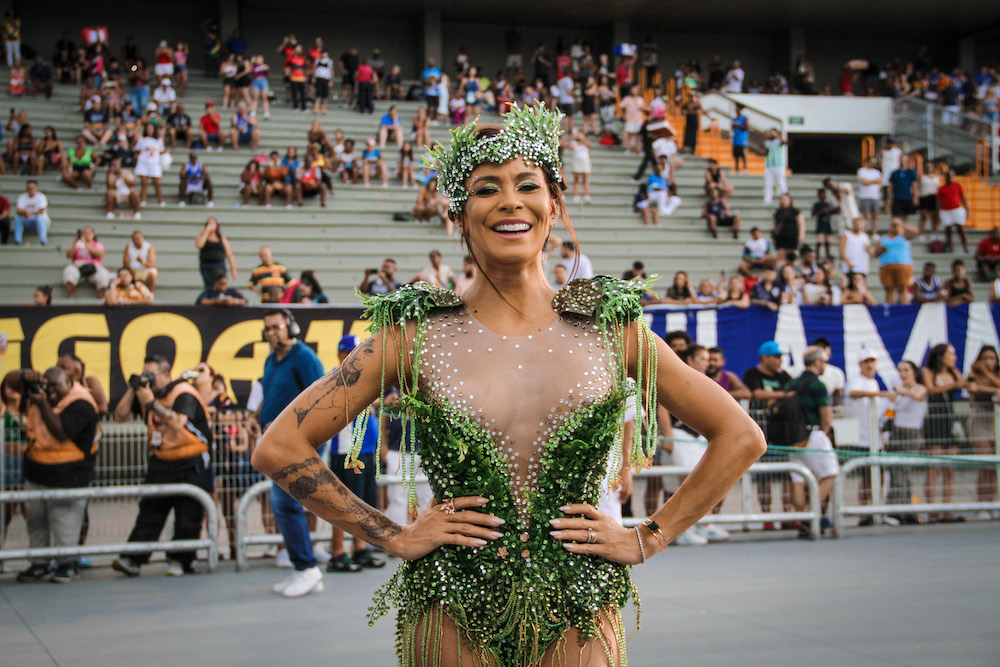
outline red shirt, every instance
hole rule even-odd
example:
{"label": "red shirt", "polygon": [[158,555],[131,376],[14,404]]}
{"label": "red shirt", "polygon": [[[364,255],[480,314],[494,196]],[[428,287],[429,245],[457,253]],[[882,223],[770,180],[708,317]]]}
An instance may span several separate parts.
{"label": "red shirt", "polygon": [[960,208],[962,204],[963,193],[961,185],[956,182],[951,182],[940,186],[937,192],[937,197],[940,210],[950,211]]}
{"label": "red shirt", "polygon": [[1000,240],[994,240],[991,235],[983,238],[978,245],[976,255],[978,257],[1000,257]]}
{"label": "red shirt", "polygon": [[286,63],[289,69],[289,79],[293,82],[304,82],[306,79],[305,67],[306,69],[306,57],[303,55],[293,55],[287,59]]}
{"label": "red shirt", "polygon": [[839,82],[841,95],[849,95],[853,94],[853,75],[849,72],[842,72]]}
{"label": "red shirt", "polygon": [[204,129],[207,135],[215,135],[219,134],[221,116],[215,112],[203,114],[200,120],[201,127]]}
{"label": "red shirt", "polygon": [[8,199],[0,195],[0,219],[9,218],[10,206]]}
{"label": "red shirt", "polygon": [[371,82],[373,77],[373,70],[371,66],[367,64],[361,64],[356,71],[355,80],[360,83],[363,82]]}

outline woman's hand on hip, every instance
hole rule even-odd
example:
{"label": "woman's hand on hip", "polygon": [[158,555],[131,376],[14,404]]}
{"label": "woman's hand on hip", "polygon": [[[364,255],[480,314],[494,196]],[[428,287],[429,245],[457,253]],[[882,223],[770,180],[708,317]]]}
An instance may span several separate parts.
{"label": "woman's hand on hip", "polygon": [[613,562],[628,565],[638,564],[643,561],[635,530],[625,528],[614,519],[600,512],[589,503],[565,505],[559,509],[569,517],[550,519],[552,529],[549,534],[554,538],[563,541],[563,548],[572,553],[597,555]]}
{"label": "woman's hand on hip", "polygon": [[423,511],[419,512],[415,521],[407,526],[395,537],[384,545],[387,552],[407,560],[413,560],[423,557],[443,545],[450,544],[471,547],[481,547],[503,536],[496,529],[505,523],[503,519],[476,510],[490,501],[484,497],[467,496],[449,499],[439,504],[434,498]]}

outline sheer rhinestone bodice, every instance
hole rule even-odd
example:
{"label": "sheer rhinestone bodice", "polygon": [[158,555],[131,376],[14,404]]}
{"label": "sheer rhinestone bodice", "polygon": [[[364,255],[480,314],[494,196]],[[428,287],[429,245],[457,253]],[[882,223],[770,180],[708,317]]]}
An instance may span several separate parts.
{"label": "sheer rhinestone bodice", "polygon": [[569,415],[579,408],[599,402],[606,398],[613,388],[606,342],[595,321],[570,315],[554,316],[551,324],[528,336],[514,337],[494,333],[479,323],[465,307],[433,314],[428,320],[421,357],[420,391],[427,399],[457,409],[485,432],[507,465],[511,491],[521,518],[526,519],[526,492],[536,488],[540,454]]}

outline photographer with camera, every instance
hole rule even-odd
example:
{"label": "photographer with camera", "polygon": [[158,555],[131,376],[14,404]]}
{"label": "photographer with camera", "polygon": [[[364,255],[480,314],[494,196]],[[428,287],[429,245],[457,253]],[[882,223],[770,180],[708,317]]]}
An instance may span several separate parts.
{"label": "photographer with camera", "polygon": [[382,295],[394,291],[402,285],[395,277],[397,266],[395,260],[391,258],[386,258],[381,265],[381,269],[369,268],[365,269],[364,276],[358,288],[363,294],[370,295]]}
{"label": "photographer with camera", "polygon": [[[26,416],[27,447],[24,454],[23,471],[27,491],[87,487],[92,479],[98,446],[99,433],[97,404],[90,392],[79,383],[72,380],[61,367],[52,367],[43,374],[33,370],[14,371],[6,376],[3,383],[26,399],[20,406]],[[78,544],[87,501],[84,497],[71,500],[33,500],[25,503],[30,548],[73,546]],[[58,558],[56,570],[51,571],[49,558],[34,559],[28,568],[18,574],[17,580],[21,582],[38,581],[47,578],[56,583],[68,583],[79,578],[76,556]]]}
{"label": "photographer with camera", "polygon": [[[171,380],[171,363],[161,356],[146,357],[141,374],[129,377],[129,387],[115,408],[115,422],[128,421],[134,412],[135,402],[147,426],[147,436],[150,450],[144,484],[190,483],[212,494],[213,486],[209,470],[209,456],[212,440],[207,408],[195,388],[184,379]],[[129,542],[146,542],[158,539],[171,509],[174,513],[174,540],[198,539],[201,531],[203,508],[199,502],[188,496],[150,496],[142,498]],[[193,572],[192,564],[196,556],[195,551],[167,552],[168,564],[167,575],[178,576]],[[113,562],[113,568],[131,577],[140,575],[140,567],[150,559],[150,552],[122,555]]]}

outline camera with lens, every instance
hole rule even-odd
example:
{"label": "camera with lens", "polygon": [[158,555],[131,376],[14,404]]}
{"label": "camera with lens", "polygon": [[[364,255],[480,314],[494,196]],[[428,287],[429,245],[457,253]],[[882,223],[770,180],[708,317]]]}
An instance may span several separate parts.
{"label": "camera with lens", "polygon": [[47,382],[43,380],[39,380],[37,381],[29,381],[25,382],[25,389],[28,394],[43,393],[47,390]]}
{"label": "camera with lens", "polygon": [[133,390],[137,390],[142,387],[151,387],[155,380],[155,376],[150,371],[146,371],[138,375],[134,374],[129,377],[128,384]]}

